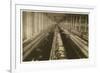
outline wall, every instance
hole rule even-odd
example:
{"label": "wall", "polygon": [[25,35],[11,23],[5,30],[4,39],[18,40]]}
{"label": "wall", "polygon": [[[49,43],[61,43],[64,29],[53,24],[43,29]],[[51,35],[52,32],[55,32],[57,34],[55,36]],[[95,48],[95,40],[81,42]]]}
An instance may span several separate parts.
{"label": "wall", "polygon": [[22,14],[22,21],[23,19],[22,23],[23,27],[22,25],[23,29],[22,27],[23,31],[23,41],[26,41],[33,38],[43,31],[49,29],[47,28],[53,27],[51,26],[55,24],[55,22],[47,16],[47,13],[37,12],[31,12],[23,11]]}

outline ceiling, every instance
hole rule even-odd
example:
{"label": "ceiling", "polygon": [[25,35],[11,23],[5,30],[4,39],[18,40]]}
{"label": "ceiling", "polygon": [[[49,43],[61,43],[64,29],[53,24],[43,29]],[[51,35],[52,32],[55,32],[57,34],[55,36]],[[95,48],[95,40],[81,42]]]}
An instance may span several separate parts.
{"label": "ceiling", "polygon": [[63,19],[66,15],[62,13],[47,13],[47,16],[51,19],[57,22],[57,23]]}

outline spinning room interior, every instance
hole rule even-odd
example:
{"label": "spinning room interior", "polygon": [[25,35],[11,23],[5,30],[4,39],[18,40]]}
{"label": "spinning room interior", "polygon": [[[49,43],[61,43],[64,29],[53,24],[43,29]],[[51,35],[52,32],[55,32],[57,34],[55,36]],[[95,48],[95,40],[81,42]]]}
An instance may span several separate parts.
{"label": "spinning room interior", "polygon": [[84,59],[88,59],[89,55],[88,50],[88,28],[88,14],[82,14],[68,13],[46,12],[22,11],[22,44],[22,58],[23,62],[35,61],[39,61],[56,60],[61,60]]}

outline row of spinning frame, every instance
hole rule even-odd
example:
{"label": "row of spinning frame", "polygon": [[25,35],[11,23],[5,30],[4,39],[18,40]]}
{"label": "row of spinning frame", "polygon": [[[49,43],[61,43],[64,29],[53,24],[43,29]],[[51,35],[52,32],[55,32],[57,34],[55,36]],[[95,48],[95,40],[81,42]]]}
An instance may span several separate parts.
{"label": "row of spinning frame", "polygon": [[56,25],[55,27],[54,36],[53,40],[52,47],[50,55],[50,60],[64,59],[66,58],[66,52],[64,48],[62,40],[59,29]]}

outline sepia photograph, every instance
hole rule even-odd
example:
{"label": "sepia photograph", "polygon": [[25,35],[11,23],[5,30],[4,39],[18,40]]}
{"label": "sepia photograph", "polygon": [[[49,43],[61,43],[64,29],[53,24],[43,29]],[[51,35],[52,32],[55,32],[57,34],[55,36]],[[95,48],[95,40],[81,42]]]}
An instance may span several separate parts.
{"label": "sepia photograph", "polygon": [[80,72],[80,68],[84,70],[82,71],[83,73],[85,68],[87,73],[87,69],[95,66],[96,68],[96,39],[96,25],[95,21],[96,19],[95,12],[95,7],[91,5],[90,6],[86,4],[75,4],[71,2],[72,4],[65,2],[65,1],[58,3],[58,1],[53,2],[53,1],[47,3],[46,1],[42,2],[43,1],[39,2],[36,0],[38,2],[36,2],[32,0],[22,0],[24,1],[17,0],[13,0],[11,6],[11,13],[10,11],[11,16],[10,21],[11,19],[11,29],[10,27],[11,33],[11,40],[10,61],[11,65],[10,66],[11,73],[23,73],[27,72],[29,73],[38,72],[42,72],[46,71],[46,73],[50,72],[55,72],[55,71],[64,73],[72,71],[74,72],[76,72],[71,69],[74,69]]}
{"label": "sepia photograph", "polygon": [[70,13],[63,13],[51,12],[33,11],[28,11],[23,10],[22,13],[21,17],[22,17],[22,51],[22,58],[23,62],[41,61],[58,60],[65,60],[82,59],[88,59],[89,55],[88,51],[88,35],[89,37],[88,30],[89,30],[88,25],[88,14]]}

